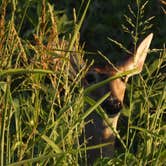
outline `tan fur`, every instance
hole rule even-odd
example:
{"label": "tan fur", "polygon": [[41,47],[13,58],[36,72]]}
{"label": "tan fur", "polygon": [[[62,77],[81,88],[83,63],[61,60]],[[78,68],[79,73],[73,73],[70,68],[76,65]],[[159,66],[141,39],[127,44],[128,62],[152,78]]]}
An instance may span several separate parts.
{"label": "tan fur", "polygon": [[[89,95],[95,100],[99,99],[105,94],[109,91],[111,91],[111,93],[110,97],[106,101],[109,107],[109,103],[113,100],[118,101],[122,104],[123,102],[126,88],[126,84],[129,77],[136,74],[140,73],[142,70],[143,66],[153,35],[154,34],[149,34],[143,41],[139,46],[134,56],[127,59],[122,62],[121,62],[119,66],[117,66],[117,70],[112,68],[113,67],[106,66],[102,68],[94,68],[94,76],[98,82],[102,81],[100,78],[100,74],[104,74],[108,77],[110,77],[118,73],[124,72],[133,69],[137,68],[136,72],[129,75],[124,79],[119,78],[110,82],[109,84],[104,86],[97,89]],[[86,133],[86,137],[88,141],[87,146],[89,146],[101,144],[106,143],[111,143],[103,148],[91,150],[87,152],[88,162],[92,164],[98,157],[112,157],[114,150],[115,135],[112,129],[116,130],[119,116],[121,112],[115,113],[117,114],[109,115],[108,113],[109,121],[110,122],[106,122],[95,112],[93,112],[87,119],[87,121],[91,121],[86,127],[85,129]],[[112,108],[110,108],[110,114],[112,110]]]}

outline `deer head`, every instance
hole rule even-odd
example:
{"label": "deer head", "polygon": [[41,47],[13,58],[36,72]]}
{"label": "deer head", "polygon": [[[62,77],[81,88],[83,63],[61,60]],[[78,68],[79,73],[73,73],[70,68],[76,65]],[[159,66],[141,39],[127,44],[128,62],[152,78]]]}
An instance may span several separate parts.
{"label": "deer head", "polygon": [[[116,130],[118,118],[119,118],[120,111],[123,105],[123,102],[126,88],[126,84],[128,80],[128,78],[134,75],[138,74],[142,71],[143,65],[145,61],[150,44],[153,37],[153,34],[151,33],[141,42],[133,56],[128,58],[124,61],[120,62],[118,66],[116,66],[116,69],[110,66],[106,66],[101,68],[95,68],[88,74],[87,78],[89,82],[95,83],[103,80],[107,78],[126,71],[134,69],[137,69],[136,72],[132,73],[128,75],[124,78],[119,78],[110,82],[110,83],[106,85],[95,90],[90,96],[95,100],[99,99],[100,98],[106,93],[110,91],[111,93],[110,97],[103,102],[102,106],[104,110],[108,113],[110,123],[115,130]],[[88,118],[89,119],[87,120],[92,119],[92,123],[90,123],[86,126],[85,131],[86,129],[86,137],[92,139],[89,139],[88,145],[95,145],[103,143],[112,142],[110,145],[106,146],[101,149],[97,149],[87,152],[89,159],[90,163],[92,163],[96,158],[101,156],[106,157],[110,157],[113,155],[114,147],[114,141],[115,137],[114,133],[108,124],[105,122],[103,120],[97,113],[93,112]]]}

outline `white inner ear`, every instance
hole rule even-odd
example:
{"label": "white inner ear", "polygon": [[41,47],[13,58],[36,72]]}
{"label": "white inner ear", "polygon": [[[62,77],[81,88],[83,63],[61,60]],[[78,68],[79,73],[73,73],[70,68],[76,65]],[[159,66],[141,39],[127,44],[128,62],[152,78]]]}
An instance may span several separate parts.
{"label": "white inner ear", "polygon": [[151,43],[153,37],[153,33],[152,33],[148,35],[141,43],[138,48],[134,57],[134,64],[136,68],[138,68],[137,74],[138,72],[139,74],[142,70],[143,65],[146,58],[149,47]]}

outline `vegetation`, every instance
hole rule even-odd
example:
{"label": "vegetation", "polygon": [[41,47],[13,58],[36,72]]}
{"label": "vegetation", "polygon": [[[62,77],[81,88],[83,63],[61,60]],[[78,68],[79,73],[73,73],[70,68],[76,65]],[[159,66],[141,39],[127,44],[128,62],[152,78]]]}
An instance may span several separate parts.
{"label": "vegetation", "polygon": [[[84,57],[91,59],[92,52],[85,52],[84,45],[80,43],[80,35],[84,33],[86,37],[81,39],[88,41],[85,30],[87,26],[83,24],[83,20],[86,19],[86,12],[95,9],[90,5],[90,1],[77,3],[81,7],[76,11],[69,8],[72,13],[73,19],[70,21],[71,16],[67,17],[64,10],[54,10],[53,2],[45,0],[39,1],[33,1],[2,0],[0,3],[1,7],[0,12],[0,147],[0,165],[66,165],[86,165],[86,149],[97,147],[87,147],[79,142],[79,138],[82,133],[85,124],[84,119],[93,111],[94,111],[107,96],[103,96],[100,100],[95,102],[89,109],[84,108],[85,103],[89,101],[87,94],[90,90],[95,88],[95,84],[87,90],[82,87],[82,81],[92,63],[87,62]],[[166,161],[166,127],[165,123],[166,97],[166,54],[163,37],[159,39],[155,34],[154,41],[159,49],[154,47],[149,52],[147,63],[144,68],[143,74],[133,78],[127,87],[126,102],[123,112],[123,117],[119,124],[120,135],[117,135],[117,150],[114,158],[110,159],[104,158],[97,160],[95,164],[100,165],[164,165]],[[161,10],[163,16],[154,18],[151,14],[148,18],[144,15],[151,6],[150,2],[136,0],[133,4],[128,6],[128,11],[123,22],[118,23],[123,25],[123,32],[121,36],[122,43],[117,41],[109,36],[107,41],[112,43],[111,48],[115,47],[113,51],[130,53],[131,51],[127,45],[132,42],[134,52],[140,40],[150,32],[157,31],[153,25],[153,20],[160,20],[164,15],[164,0]],[[94,51],[95,47],[106,54],[109,52],[108,45],[104,45],[102,49],[102,45],[97,45],[90,51]],[[96,51],[95,54],[103,58],[103,61],[113,58]],[[94,17],[88,13],[88,22]],[[105,33],[105,29],[100,28],[100,34]],[[70,5],[70,1],[66,1],[66,6]],[[84,31],[79,34],[82,25]],[[118,1],[112,1],[115,5]],[[92,32],[91,28],[87,34]],[[101,114],[99,108],[97,113]],[[124,117],[128,121],[123,121]],[[129,35],[128,39],[125,35]],[[126,45],[121,44],[126,42]]]}

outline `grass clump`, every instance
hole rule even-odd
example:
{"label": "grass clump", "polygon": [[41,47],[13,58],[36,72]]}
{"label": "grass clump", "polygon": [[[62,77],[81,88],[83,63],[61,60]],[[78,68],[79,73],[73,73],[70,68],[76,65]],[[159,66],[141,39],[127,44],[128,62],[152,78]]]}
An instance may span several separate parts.
{"label": "grass clump", "polygon": [[[56,16],[52,6],[43,0],[41,4],[41,11],[38,23],[33,34],[33,40],[24,40],[20,35],[21,27],[18,28],[16,24],[16,10],[19,5],[17,1],[10,3],[4,0],[1,6],[1,35],[0,44],[1,48],[0,55],[0,91],[1,119],[0,123],[1,132],[0,136],[1,144],[1,148],[0,152],[1,156],[1,165],[22,165],[26,164],[55,165],[77,165],[78,161],[79,147],[78,137],[80,136],[83,124],[80,120],[80,115],[83,114],[83,96],[82,79],[85,75],[88,69],[88,65],[83,60],[84,52],[79,43],[79,31],[87,10],[88,4],[80,20],[75,20],[74,26],[76,30],[65,39],[65,37],[60,39],[57,24]],[[10,15],[6,13],[8,6],[12,8]]]}

